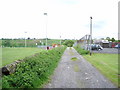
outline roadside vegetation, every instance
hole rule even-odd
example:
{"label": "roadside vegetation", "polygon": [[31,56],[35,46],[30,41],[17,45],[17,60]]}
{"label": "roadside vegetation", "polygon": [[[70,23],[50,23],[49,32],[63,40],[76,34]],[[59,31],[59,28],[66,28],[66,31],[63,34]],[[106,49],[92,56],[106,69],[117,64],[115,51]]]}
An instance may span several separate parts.
{"label": "roadside vegetation", "polygon": [[25,59],[23,58],[27,57],[31,55],[35,55],[33,54],[38,53],[45,50],[38,48],[2,48],[2,66],[4,66],[13,62],[16,60],[21,59]]}
{"label": "roadside vegetation", "polygon": [[[0,46],[0,67],[2,67],[2,48]],[[0,90],[2,89],[2,79],[0,75]],[[1,72],[0,71],[0,73],[1,73]]]}
{"label": "roadside vegetation", "polygon": [[0,46],[0,68],[2,65],[2,48]]}
{"label": "roadside vegetation", "polygon": [[[119,72],[118,74],[118,54],[107,54],[97,53],[93,53],[92,56],[88,55],[87,55],[82,56],[87,60],[94,66],[104,75],[117,86],[118,86],[118,77],[120,74]],[[119,86],[120,88],[120,85]]]}
{"label": "roadside vegetation", "polygon": [[63,45],[66,45],[68,47],[72,47],[75,41],[73,40],[68,40],[64,41]]}
{"label": "roadside vegetation", "polygon": [[79,54],[80,54],[87,60],[95,67],[105,76],[112,82],[117,86],[119,86],[120,87],[120,85],[118,85],[118,82],[119,81],[119,84],[120,82],[118,79],[119,76],[119,79],[120,79],[120,73],[118,73],[118,54],[108,54],[96,53],[92,53],[91,57],[89,54],[89,51],[87,51],[83,49],[82,50],[79,46],[75,46],[77,47],[73,47],[76,49]]}
{"label": "roadside vegetation", "polygon": [[39,53],[35,56],[30,58],[29,57],[24,59],[24,62],[22,62],[19,64],[17,66],[16,72],[12,74],[7,76],[3,76],[2,81],[2,87],[5,88],[41,88],[43,84],[49,80],[49,76],[53,73],[54,69],[57,67],[58,63],[59,62],[62,55],[66,47],[58,47],[50,50],[46,50]]}
{"label": "roadside vegetation", "polygon": [[89,51],[87,50],[82,49],[79,45],[78,45],[74,47],[78,53],[82,55],[87,54],[89,54]]}

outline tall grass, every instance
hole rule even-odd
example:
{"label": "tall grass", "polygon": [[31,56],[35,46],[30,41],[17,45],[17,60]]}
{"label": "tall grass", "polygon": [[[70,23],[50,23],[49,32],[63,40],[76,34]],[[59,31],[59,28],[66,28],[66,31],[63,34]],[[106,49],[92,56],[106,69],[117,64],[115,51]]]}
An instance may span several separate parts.
{"label": "tall grass", "polygon": [[90,52],[87,50],[82,49],[79,45],[78,45],[74,47],[78,53],[82,55],[87,54]]}

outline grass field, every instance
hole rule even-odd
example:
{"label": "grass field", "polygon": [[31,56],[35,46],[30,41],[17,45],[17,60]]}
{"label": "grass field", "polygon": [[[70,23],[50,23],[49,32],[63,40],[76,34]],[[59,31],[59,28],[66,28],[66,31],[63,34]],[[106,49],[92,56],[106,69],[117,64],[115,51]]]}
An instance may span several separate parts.
{"label": "grass field", "polygon": [[[86,60],[87,60],[94,66],[104,75],[110,80],[117,86],[118,86],[118,76],[120,73],[118,75],[118,54],[107,54],[93,53],[92,56],[88,55],[83,55]],[[119,86],[120,88],[120,85]]]}
{"label": "grass field", "polygon": [[31,55],[35,55],[34,54],[42,51],[42,49],[38,48],[2,48],[2,66],[9,64],[16,60],[25,58],[26,57]]}

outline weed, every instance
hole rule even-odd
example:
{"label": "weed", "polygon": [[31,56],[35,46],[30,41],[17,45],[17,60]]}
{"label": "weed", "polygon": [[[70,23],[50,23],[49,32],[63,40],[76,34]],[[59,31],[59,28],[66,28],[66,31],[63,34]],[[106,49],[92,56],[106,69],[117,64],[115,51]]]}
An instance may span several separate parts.
{"label": "weed", "polygon": [[74,61],[79,60],[75,57],[72,57],[71,60]]}

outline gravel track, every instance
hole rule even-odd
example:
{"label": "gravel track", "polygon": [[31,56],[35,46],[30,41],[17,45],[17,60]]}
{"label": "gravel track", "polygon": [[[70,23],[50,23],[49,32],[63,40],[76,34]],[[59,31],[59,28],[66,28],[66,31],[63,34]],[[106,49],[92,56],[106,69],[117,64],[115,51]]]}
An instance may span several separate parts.
{"label": "gravel track", "polygon": [[[118,88],[115,86],[107,79],[94,67],[80,55],[77,52],[74,48],[67,48],[64,53],[58,66],[55,70],[54,74],[51,77],[51,79],[48,84],[45,85],[44,88]],[[70,59],[74,57],[78,58],[74,60],[72,60]]]}

